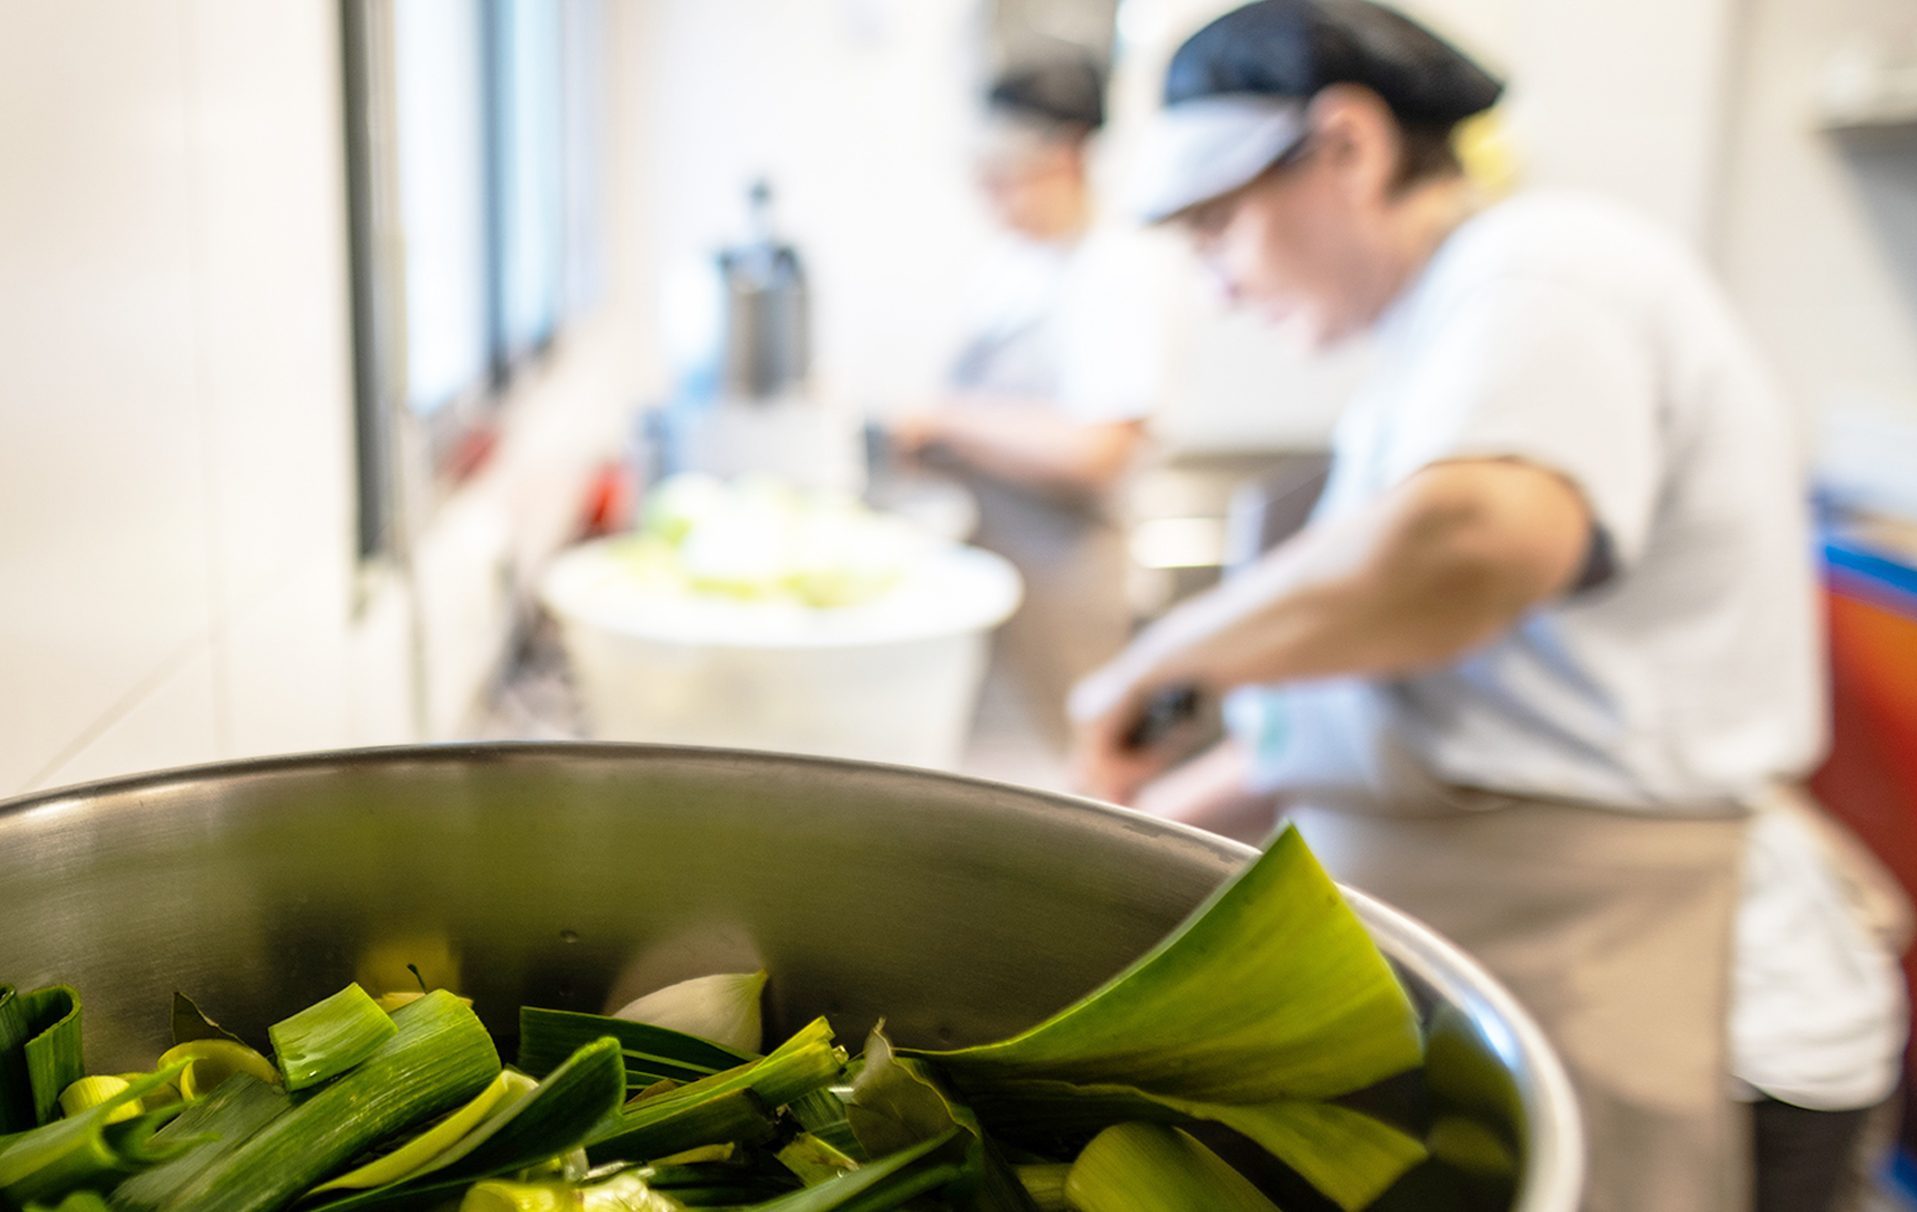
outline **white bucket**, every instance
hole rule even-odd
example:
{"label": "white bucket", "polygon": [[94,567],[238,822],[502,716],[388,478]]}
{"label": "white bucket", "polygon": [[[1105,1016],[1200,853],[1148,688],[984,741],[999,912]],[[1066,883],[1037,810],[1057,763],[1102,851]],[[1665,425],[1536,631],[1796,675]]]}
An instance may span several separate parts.
{"label": "white bucket", "polygon": [[950,545],[925,558],[900,585],[872,603],[828,610],[717,601],[665,599],[632,583],[614,548],[602,540],[567,551],[556,560],[541,585],[541,599],[557,620],[593,735],[598,739],[747,748],[835,756],[950,769],[959,763],[984,675],[989,634],[1016,609],[1022,592],[1018,573],[1002,558],[973,548]]}

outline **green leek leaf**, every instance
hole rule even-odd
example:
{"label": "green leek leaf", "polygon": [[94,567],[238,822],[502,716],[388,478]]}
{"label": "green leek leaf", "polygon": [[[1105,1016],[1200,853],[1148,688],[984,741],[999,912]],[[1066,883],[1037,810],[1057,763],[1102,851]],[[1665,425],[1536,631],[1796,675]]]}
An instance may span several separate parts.
{"label": "green leek leaf", "polygon": [[774,1118],[764,1103],[746,1088],[702,1092],[698,1098],[669,1100],[663,1097],[629,1106],[601,1123],[587,1143],[588,1157],[596,1164],[622,1160],[645,1160],[698,1145],[724,1141],[756,1145],[776,1135]]}
{"label": "green leek leaf", "polygon": [[[312,1195],[338,1190],[365,1190],[404,1180],[441,1156],[482,1122],[514,1088],[514,1074],[503,1071],[492,1083],[466,1104],[393,1150],[314,1189]],[[522,1078],[528,1090],[535,1084],[531,1078]]]}
{"label": "green leek leaf", "polygon": [[20,1207],[30,1203],[57,1201],[74,1190],[92,1187],[135,1168],[114,1147],[106,1131],[109,1119],[121,1107],[135,1102],[173,1080],[178,1071],[169,1069],[142,1078],[85,1112],[0,1141],[0,1204]]}
{"label": "green leek leaf", "polygon": [[599,1015],[524,1006],[520,1012],[519,1068],[537,1077],[545,1075],[585,1045],[607,1035],[618,1040],[624,1052],[630,1087],[635,1092],[660,1080],[693,1082],[758,1059],[756,1054],[730,1048],[668,1028]]}
{"label": "green leek leaf", "polygon": [[1419,1065],[1423,1046],[1416,1009],[1376,945],[1295,830],[1286,829],[1259,858],[1159,946],[1106,985],[1051,1018],[1006,1041],[960,1050],[911,1053],[933,1063],[994,1131],[1052,1137],[1134,1120],[1204,1119],[1219,1122],[1255,1140],[1349,1212],[1370,1203],[1425,1154],[1421,1142],[1362,1113],[1328,1102]]}
{"label": "green leek leaf", "polygon": [[616,1110],[625,1087],[616,1040],[602,1039],[586,1046],[537,1085],[508,1099],[469,1133],[401,1181],[325,1204],[326,1212],[421,1206],[482,1179],[522,1170],[578,1147],[592,1130]]}
{"label": "green leek leaf", "polygon": [[358,984],[351,984],[341,991],[273,1025],[269,1031],[274,1057],[288,1090],[296,1092],[315,1086],[346,1072],[366,1059],[397,1034],[395,1022]]}
{"label": "green leek leaf", "polygon": [[490,1181],[480,1183],[471,1190],[459,1206],[459,1212],[683,1212],[685,1205],[671,1197],[653,1190],[639,1174],[627,1173],[614,1176],[601,1182],[584,1185]]}
{"label": "green leek leaf", "polygon": [[1415,1008],[1382,954],[1295,830],[1287,828],[1255,863],[1219,892],[1174,934],[1108,984],[1039,1025],[1002,1042],[952,1051],[912,1053],[933,1061],[963,1092],[1004,1080],[1048,1079],[1082,1084],[1121,1083],[1154,1094],[1223,1104],[1335,1098],[1414,1068],[1422,1060],[1422,1038]]}
{"label": "green leek leaf", "polygon": [[27,1212],[110,1212],[110,1207],[106,1200],[99,1193],[91,1191],[80,1191],[69,1195],[56,1205],[43,1204],[37,1203],[28,1205]]}
{"label": "green leek leaf", "polygon": [[23,1046],[36,1123],[44,1126],[57,1118],[59,1094],[85,1074],[82,1050],[80,996],[69,986],[55,985],[22,995],[18,999],[27,1024],[28,1037]]}
{"label": "green leek leaf", "polygon": [[777,1160],[805,1185],[815,1185],[859,1168],[859,1162],[820,1138],[809,1133],[800,1133],[776,1152]]}
{"label": "green leek leaf", "polygon": [[961,1133],[963,1176],[953,1186],[953,1196],[979,1212],[1034,1212],[1033,1202],[988,1141],[975,1113],[954,1101],[922,1063],[897,1056],[881,1024],[870,1036],[846,1107],[850,1123],[868,1156],[884,1156],[956,1130]]}
{"label": "green leek leaf", "polygon": [[806,1094],[788,1104],[787,1111],[808,1133],[854,1161],[870,1160],[850,1125],[845,1099],[833,1089],[819,1089]]}
{"label": "green leek leaf", "polygon": [[281,1088],[242,1072],[226,1079],[208,1096],[190,1104],[154,1138],[157,1143],[178,1146],[182,1150],[170,1160],[128,1178],[113,1193],[114,1206],[127,1212],[153,1212],[167,1204],[174,1195],[223,1157],[232,1152],[266,1124],[291,1109],[291,1099]]}
{"label": "green leek leaf", "polygon": [[159,1139],[158,1134],[183,1112],[185,1104],[178,1102],[119,1121],[111,1118],[102,1131],[128,1172],[139,1172],[177,1157],[189,1147],[191,1142]]}
{"label": "green leek leaf", "polygon": [[175,1045],[160,1056],[159,1065],[163,1068],[182,1062],[187,1062],[180,1074],[178,1086],[181,1097],[190,1102],[211,1093],[235,1074],[244,1074],[260,1081],[276,1085],[281,1083],[280,1071],[265,1057],[246,1045],[219,1038],[204,1038]]}
{"label": "green leek leaf", "polygon": [[24,1047],[33,1034],[24,1003],[12,986],[0,985],[0,1137],[37,1127],[37,1119],[31,1081]]}
{"label": "green leek leaf", "polygon": [[1192,1137],[1178,1129],[1155,1124],[1125,1124],[1106,1129],[1088,1145],[1071,1167],[1065,1188],[1070,1207],[1082,1212],[1186,1212],[1195,1208],[1211,1212],[1280,1212],[1275,1205],[1234,1169]]}
{"label": "green leek leaf", "polygon": [[490,1084],[501,1070],[492,1040],[473,1012],[450,994],[437,991],[397,1011],[391,1018],[398,1032],[359,1065],[274,1119],[216,1162],[162,1206],[166,1212],[269,1212],[284,1206],[375,1143],[462,1104]]}
{"label": "green leek leaf", "polygon": [[1065,1186],[1071,1169],[1071,1164],[1038,1163],[1017,1165],[1014,1174],[1039,1212],[1069,1212]]}
{"label": "green leek leaf", "polygon": [[448,1177],[482,1178],[521,1168],[580,1147],[594,1129],[618,1109],[624,1086],[616,1040],[602,1039],[586,1045],[534,1087],[508,1105],[425,1171]]}
{"label": "green leek leaf", "polygon": [[[59,1096],[59,1104],[64,1117],[76,1116],[105,1102],[128,1089],[131,1083],[123,1078],[105,1075],[82,1078],[68,1086]],[[109,1123],[133,1119],[144,1113],[145,1109],[138,1100],[119,1103],[109,1118]]]}
{"label": "green leek leaf", "polygon": [[[786,1165],[775,1163],[760,1152],[739,1150],[736,1146],[728,1145],[693,1150],[648,1164],[636,1171],[651,1189],[694,1207],[753,1205],[792,1192],[805,1184],[796,1181]],[[823,1177],[827,1179],[838,1177],[838,1171]]]}
{"label": "green leek leaf", "polygon": [[[741,1117],[756,1114],[769,1130],[768,1114],[814,1091],[826,1088],[843,1076],[845,1053],[835,1045],[829,1023],[821,1018],[808,1025],[768,1056],[648,1098],[634,1100],[598,1128],[587,1147],[595,1161],[644,1160],[681,1149],[733,1138],[750,1142],[754,1137],[705,1136],[724,1121],[739,1129]],[[746,1095],[743,1104],[732,1100]]]}
{"label": "green leek leaf", "polygon": [[956,1130],[927,1140],[834,1179],[758,1205],[753,1212],[872,1212],[900,1207],[912,1198],[947,1186],[962,1175],[963,1166],[939,1160],[960,1145],[961,1132]]}
{"label": "green leek leaf", "polygon": [[1515,1180],[1519,1169],[1519,1161],[1512,1148],[1495,1129],[1477,1120],[1463,1116],[1441,1116],[1433,1123],[1427,1135],[1432,1155],[1462,1173],[1477,1178],[1510,1182]]}
{"label": "green leek leaf", "polygon": [[1166,1098],[1123,1086],[1077,1086],[1065,1082],[1004,1083],[974,1105],[983,1121],[1014,1138],[1055,1139],[1085,1133],[1124,1122],[1143,1121],[1174,1124],[1208,1120],[1239,1132],[1296,1171],[1342,1208],[1352,1211],[1367,1206],[1427,1155],[1418,1139],[1365,1113],[1332,1103],[1281,1101],[1252,1106]]}

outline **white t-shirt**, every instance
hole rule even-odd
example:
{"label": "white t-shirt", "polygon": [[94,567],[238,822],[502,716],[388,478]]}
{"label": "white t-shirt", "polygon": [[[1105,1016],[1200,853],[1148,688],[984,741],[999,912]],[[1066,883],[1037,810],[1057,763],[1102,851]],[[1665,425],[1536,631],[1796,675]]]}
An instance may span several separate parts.
{"label": "white t-shirt", "polygon": [[1341,421],[1320,518],[1362,508],[1420,469],[1447,459],[1509,456],[1555,470],[1579,488],[1594,512],[1611,568],[1605,580],[1536,611],[1513,632],[1437,673],[1376,682],[1347,678],[1235,695],[1227,705],[1229,726],[1253,749],[1258,786],[1299,798],[1338,797],[1380,810],[1431,810],[1445,783],[1582,800],[1643,813],[1734,799],[1757,809],[1734,955],[1733,1072],[1747,1084],[1791,1103],[1827,1110],[1872,1106],[1896,1084],[1907,1015],[1894,957],[1861,928],[1823,849],[1795,819],[1767,808],[1770,784],[1805,773],[1824,750],[1825,700],[1799,428],[1700,266],[1678,245],[1616,208],[1575,198],[1532,194],[1479,214],[1452,236],[1380,327],[1380,369]]}
{"label": "white t-shirt", "polygon": [[1523,195],[1483,211],[1456,230],[1379,326],[1376,370],[1339,422],[1321,519],[1363,508],[1430,464],[1462,458],[1515,458],[1561,473],[1592,507],[1608,576],[1530,614],[1514,630],[1439,671],[1379,681],[1343,680],[1295,686],[1260,700],[1258,784],[1302,795],[1340,791],[1385,812],[1411,806],[1421,783],[1578,799],[1651,814],[1747,796],[1811,768],[1825,748],[1825,698],[1800,429],[1702,268],[1685,248],[1622,210],[1573,196]]}
{"label": "white t-shirt", "polygon": [[1071,416],[1091,423],[1145,419],[1162,401],[1166,388],[1171,341],[1171,267],[1166,249],[1152,233],[1097,226],[1074,243],[1055,245],[1008,239],[982,270],[969,302],[967,340],[953,367],[954,387],[1053,402]]}

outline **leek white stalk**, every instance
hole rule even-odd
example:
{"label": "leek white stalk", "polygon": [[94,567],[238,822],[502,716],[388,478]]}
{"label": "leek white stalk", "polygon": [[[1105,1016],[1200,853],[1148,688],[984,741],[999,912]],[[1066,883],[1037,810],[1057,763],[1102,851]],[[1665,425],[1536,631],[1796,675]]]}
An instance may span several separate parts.
{"label": "leek white stalk", "polygon": [[478,1183],[469,1191],[460,1205],[460,1212],[683,1212],[684,1205],[652,1189],[637,1174],[621,1174],[599,1183],[583,1186],[560,1183],[529,1183],[490,1181]]}
{"label": "leek white stalk", "polygon": [[243,1073],[271,1085],[280,1085],[280,1072],[266,1057],[245,1045],[218,1038],[203,1038],[175,1045],[160,1056],[157,1067],[165,1069],[181,1061],[189,1062],[179,1075],[178,1088],[182,1098],[190,1102],[209,1094],[234,1073]]}
{"label": "leek white stalk", "polygon": [[612,1017],[678,1031],[745,1052],[758,1053],[763,1042],[762,999],[768,973],[763,970],[747,974],[719,974],[686,980],[643,996],[615,1012]]}
{"label": "leek white stalk", "polygon": [[[129,1089],[130,1083],[122,1078],[104,1075],[83,1078],[68,1085],[58,1097],[62,1113],[70,1118],[111,1100]],[[105,1123],[121,1122],[132,1119],[143,1113],[145,1108],[139,1099],[119,1102],[106,1116]]]}

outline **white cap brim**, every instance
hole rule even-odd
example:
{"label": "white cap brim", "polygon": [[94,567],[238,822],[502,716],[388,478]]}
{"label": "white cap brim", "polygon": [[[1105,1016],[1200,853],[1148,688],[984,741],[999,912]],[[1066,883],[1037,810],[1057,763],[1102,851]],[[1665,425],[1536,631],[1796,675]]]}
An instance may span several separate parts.
{"label": "white cap brim", "polygon": [[1225,94],[1193,99],[1163,108],[1140,140],[1126,208],[1147,223],[1163,222],[1192,207],[1223,196],[1251,183],[1301,142],[1307,130],[1306,104],[1302,99],[1255,94]]}

